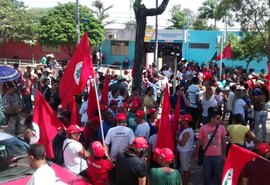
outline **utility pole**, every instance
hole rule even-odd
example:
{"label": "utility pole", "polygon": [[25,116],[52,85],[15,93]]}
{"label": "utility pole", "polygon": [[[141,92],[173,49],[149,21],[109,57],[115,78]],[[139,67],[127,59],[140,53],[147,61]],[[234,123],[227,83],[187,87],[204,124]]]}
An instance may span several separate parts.
{"label": "utility pole", "polygon": [[79,5],[79,0],[76,0],[76,24],[77,38],[77,46],[80,42],[80,15],[79,10],[80,12]]}
{"label": "utility pole", "polygon": [[[158,54],[158,15],[156,15],[155,18],[155,44],[154,59],[154,63],[156,64],[158,71],[159,69]],[[158,0],[156,0],[156,9],[158,6]]]}

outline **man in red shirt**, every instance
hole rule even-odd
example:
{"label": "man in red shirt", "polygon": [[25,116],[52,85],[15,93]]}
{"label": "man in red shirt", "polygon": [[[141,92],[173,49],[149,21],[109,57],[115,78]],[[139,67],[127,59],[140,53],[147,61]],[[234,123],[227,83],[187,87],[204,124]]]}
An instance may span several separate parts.
{"label": "man in red shirt", "polygon": [[88,167],[88,177],[90,181],[93,185],[108,185],[110,184],[109,179],[109,173],[112,169],[113,168],[113,164],[112,162],[106,153],[105,150],[104,146],[98,141],[96,141],[92,143],[92,147],[94,155],[95,156],[90,156],[87,161]]}

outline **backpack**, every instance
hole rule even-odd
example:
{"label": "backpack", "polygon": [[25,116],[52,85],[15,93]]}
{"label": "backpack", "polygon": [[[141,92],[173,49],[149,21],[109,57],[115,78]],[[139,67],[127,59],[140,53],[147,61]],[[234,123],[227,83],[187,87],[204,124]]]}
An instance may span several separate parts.
{"label": "backpack", "polygon": [[[64,162],[63,151],[64,151],[63,149],[63,145],[64,141],[66,138],[66,133],[64,132],[62,133],[60,133],[56,135],[52,142],[54,154],[54,158],[51,160],[55,163],[59,165],[63,166]],[[65,147],[69,144],[68,142]]]}

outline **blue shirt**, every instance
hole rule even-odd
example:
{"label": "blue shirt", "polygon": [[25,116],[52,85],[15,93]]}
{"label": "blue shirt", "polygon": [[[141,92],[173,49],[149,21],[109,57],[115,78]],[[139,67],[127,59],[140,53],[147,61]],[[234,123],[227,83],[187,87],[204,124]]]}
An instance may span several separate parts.
{"label": "blue shirt", "polygon": [[[103,122],[102,124],[104,133],[104,138],[105,138],[107,133],[110,128],[111,128],[109,124],[104,121]],[[100,141],[102,141],[101,127],[99,126],[97,135],[97,139]]]}

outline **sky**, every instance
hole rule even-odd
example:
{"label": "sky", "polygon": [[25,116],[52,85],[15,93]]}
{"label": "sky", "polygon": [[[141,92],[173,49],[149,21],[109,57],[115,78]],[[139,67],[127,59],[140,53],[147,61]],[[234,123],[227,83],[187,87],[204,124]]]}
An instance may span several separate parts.
{"label": "sky", "polygon": [[[109,5],[113,5],[113,8],[108,11],[110,15],[110,19],[115,20],[115,24],[110,25],[106,28],[123,28],[126,22],[130,20],[134,20],[134,14],[133,9],[130,9],[130,0],[102,0],[103,4],[104,2],[105,7],[108,7]],[[180,4],[182,8],[187,8],[191,9],[194,13],[197,13],[198,7],[202,6],[200,5],[206,0],[170,0],[165,12],[161,15],[158,18],[159,29],[163,29],[168,27],[170,25],[168,21],[169,18],[171,17],[170,12],[171,8],[175,5]],[[46,8],[55,6],[59,3],[74,2],[77,0],[20,0],[23,1],[28,8],[35,7],[39,7]],[[156,0],[143,0],[143,2],[147,8],[155,8],[156,4]],[[93,0],[79,0],[80,4],[90,7]],[[148,17],[147,22],[148,25],[155,25],[155,17]],[[162,0],[158,0],[159,4],[163,1]]]}

